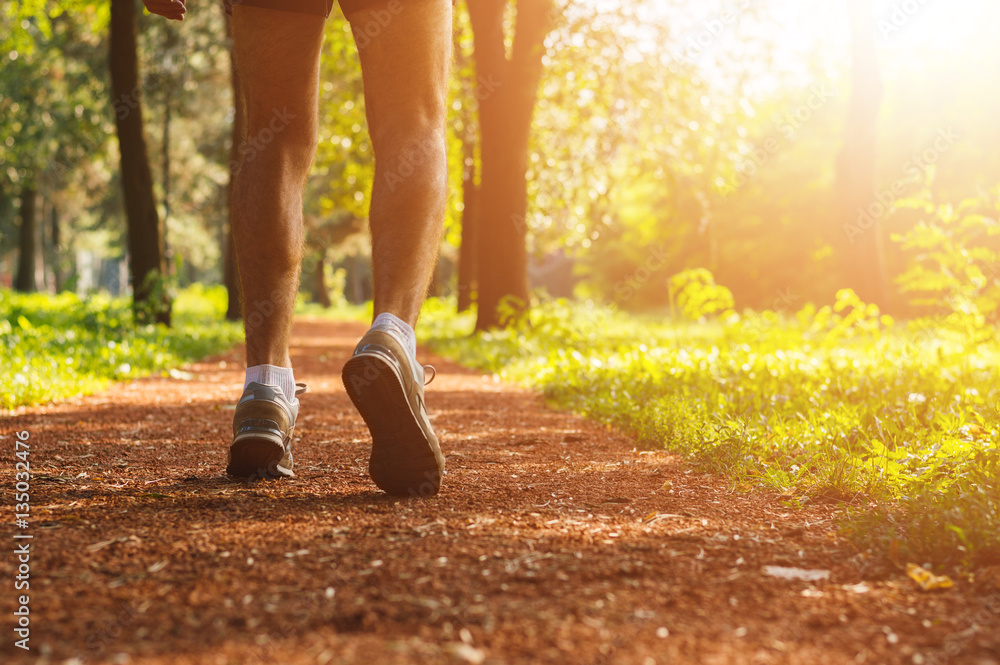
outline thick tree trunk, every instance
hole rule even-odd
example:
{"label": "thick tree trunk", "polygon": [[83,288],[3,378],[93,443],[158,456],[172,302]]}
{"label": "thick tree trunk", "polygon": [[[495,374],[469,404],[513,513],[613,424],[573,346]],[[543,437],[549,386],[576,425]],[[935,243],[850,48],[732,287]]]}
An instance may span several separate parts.
{"label": "thick tree trunk", "polygon": [[505,56],[503,22],[506,0],[475,0],[468,3],[474,35],[474,55],[480,88],[478,92],[482,175],[479,195],[478,242],[478,316],[476,329],[483,330],[501,325],[499,306],[505,302],[523,311],[529,304],[526,240],[527,185],[526,180],[528,142],[539,83],[543,67],[544,41],[552,26],[552,0],[520,0],[517,4],[514,41],[511,58]]}
{"label": "thick tree trunk", "polygon": [[36,205],[37,191],[31,186],[21,189],[20,226],[20,231],[18,263],[14,285],[14,289],[21,292],[36,292]]}
{"label": "thick tree trunk", "polygon": [[224,281],[228,296],[228,302],[226,316],[228,320],[237,321],[242,319],[241,296],[238,268],[232,231],[233,226],[232,221],[233,210],[232,201],[235,176],[234,166],[239,160],[239,147],[244,140],[245,120],[245,110],[243,106],[240,80],[232,47],[232,28],[230,15],[224,13],[227,42],[229,46],[231,82],[234,107],[234,119],[232,129],[229,161],[230,167],[227,197],[228,220],[225,231],[224,264]]}
{"label": "thick tree trunk", "polygon": [[157,289],[155,282],[165,277],[163,238],[153,190],[151,172],[144,133],[138,67],[136,39],[136,0],[111,0],[110,62],[113,102],[116,119],[121,161],[120,168],[127,220],[129,257],[135,312],[139,317],[150,311],[157,322],[170,324],[170,303],[162,289]]}
{"label": "thick tree trunk", "polygon": [[880,218],[888,211],[876,197],[876,150],[878,121],[883,95],[883,87],[877,57],[872,0],[847,0],[852,32],[852,87],[843,145],[837,161],[834,211],[835,215],[834,246],[838,256],[844,285],[854,290],[864,301],[875,303],[884,309],[889,304],[881,240]]}

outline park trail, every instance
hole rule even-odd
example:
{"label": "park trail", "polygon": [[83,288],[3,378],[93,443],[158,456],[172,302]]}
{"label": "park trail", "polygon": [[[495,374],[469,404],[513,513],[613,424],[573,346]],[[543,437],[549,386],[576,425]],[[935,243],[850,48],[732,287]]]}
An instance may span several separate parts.
{"label": "park trail", "polygon": [[[359,324],[304,319],[294,327],[292,356],[300,379],[311,389],[303,396],[295,450],[297,478],[249,485],[223,476],[235,400],[242,388],[241,348],[159,377],[115,385],[102,393],[15,412],[5,417],[1,434],[7,554],[2,556],[0,663],[284,664],[537,663],[600,664],[735,663],[965,663],[995,665],[1000,661],[1000,591],[959,579],[952,589],[925,593],[896,566],[868,558],[837,533],[839,503],[795,505],[776,493],[735,491],[720,477],[699,472],[669,452],[639,450],[628,436],[572,414],[552,410],[534,393],[420,351],[439,371],[426,396],[448,460],[443,490],[434,498],[394,499],[379,492],[366,476],[369,436],[340,384],[340,370],[364,328]],[[14,648],[13,546],[14,431],[29,431],[31,468],[30,653]],[[818,571],[811,580],[775,578],[768,566]]]}

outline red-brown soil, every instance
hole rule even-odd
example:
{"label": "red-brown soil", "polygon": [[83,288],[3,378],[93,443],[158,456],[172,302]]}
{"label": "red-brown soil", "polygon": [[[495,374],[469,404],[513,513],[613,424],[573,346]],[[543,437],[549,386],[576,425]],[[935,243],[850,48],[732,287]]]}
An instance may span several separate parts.
{"label": "red-brown soil", "polygon": [[[187,376],[138,380],[92,396],[19,411],[4,419],[1,459],[7,525],[0,613],[4,617],[0,658],[5,663],[451,663],[971,663],[983,665],[1000,663],[1000,588],[987,581],[957,580],[953,589],[924,593],[896,567],[867,559],[836,533],[837,503],[794,508],[772,493],[736,493],[721,478],[696,472],[668,452],[636,450],[628,437],[573,415],[549,410],[538,395],[422,353],[439,370],[426,398],[447,455],[448,471],[441,494],[430,499],[396,499],[380,494],[367,477],[368,434],[340,384],[339,370],[363,329],[357,324],[302,320],[295,328],[293,356],[299,380],[307,381],[296,441],[296,479],[246,485],[223,477],[233,403],[243,385],[240,350],[186,368]],[[16,607],[13,504],[15,431],[29,431],[31,470],[30,653],[14,648],[13,612]],[[767,564],[830,571],[829,580],[785,581],[764,575]]]}

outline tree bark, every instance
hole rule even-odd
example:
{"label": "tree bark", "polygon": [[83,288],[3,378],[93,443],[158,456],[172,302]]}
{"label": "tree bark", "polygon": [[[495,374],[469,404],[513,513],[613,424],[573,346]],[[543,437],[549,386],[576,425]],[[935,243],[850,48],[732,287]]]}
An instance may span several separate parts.
{"label": "tree bark", "polygon": [[51,207],[50,216],[50,232],[51,252],[50,265],[53,276],[54,288],[56,294],[61,293],[63,289],[64,281],[62,269],[61,240],[61,233],[59,213],[57,205],[54,202]]}
{"label": "tree bark", "polygon": [[348,301],[353,304],[360,304],[365,302],[368,298],[370,290],[366,285],[366,278],[363,271],[368,264],[355,254],[349,254],[345,260],[345,266],[347,270],[346,279],[346,288]]}
{"label": "tree bark", "polygon": [[141,319],[150,312],[155,321],[170,325],[170,302],[163,289],[157,287],[156,280],[163,280],[165,273],[163,238],[153,190],[151,172],[144,133],[136,40],[136,0],[111,0],[110,51],[110,68],[113,100],[121,160],[120,169],[126,211],[131,278],[135,314]]}
{"label": "tree bark", "polygon": [[323,308],[330,308],[332,305],[329,295],[329,287],[326,280],[326,274],[325,269],[327,264],[326,259],[322,254],[318,254],[316,262],[316,265],[313,277],[317,301]]}
{"label": "tree bark", "polygon": [[462,46],[461,31],[456,30],[453,35],[453,51],[455,55],[455,71],[463,73],[463,94],[467,96],[460,115],[463,166],[462,191],[463,209],[461,223],[461,234],[457,272],[457,311],[461,312],[469,310],[475,299],[477,283],[477,260],[478,253],[476,232],[478,188],[477,143],[475,117],[476,110],[471,102],[476,90],[476,83],[471,51],[467,52]]}
{"label": "tree bark", "polygon": [[224,263],[224,281],[228,296],[226,320],[237,321],[242,319],[241,296],[239,275],[232,229],[233,207],[232,202],[235,177],[235,166],[240,161],[239,147],[244,140],[245,126],[245,110],[243,104],[240,80],[232,47],[232,30],[231,17],[224,12],[223,4],[219,3],[223,10],[230,56],[231,85],[234,108],[234,118],[231,135],[229,181],[227,187],[227,201],[228,219],[225,232]]}
{"label": "tree bark", "polygon": [[499,308],[504,301],[523,313],[529,305],[526,240],[527,184],[526,180],[528,143],[539,83],[543,69],[544,41],[552,26],[554,6],[551,0],[520,0],[517,4],[514,40],[511,57],[506,56],[503,27],[506,0],[469,0],[468,7],[474,35],[474,56],[479,84],[478,88],[482,175],[479,195],[478,242],[478,307],[477,331],[502,325]]}
{"label": "tree bark", "polygon": [[169,243],[168,222],[171,211],[170,203],[171,199],[171,183],[170,166],[171,162],[170,149],[171,141],[170,136],[171,114],[171,92],[168,86],[164,86],[164,102],[162,134],[162,167],[161,182],[163,198],[163,217],[161,225],[163,235],[164,261],[165,267],[168,275],[173,269],[171,263],[172,254]]}
{"label": "tree bark", "polygon": [[886,211],[877,209],[876,188],[876,152],[878,121],[884,90],[878,63],[872,0],[846,0],[852,32],[852,87],[842,148],[837,161],[834,210],[835,214],[834,243],[845,285],[855,291],[864,301],[874,303],[885,309],[889,305],[881,238],[880,218]]}
{"label": "tree bark", "polygon": [[20,228],[18,263],[14,286],[15,291],[28,293],[36,291],[36,205],[37,193],[33,186],[28,186],[21,189]]}
{"label": "tree bark", "polygon": [[475,143],[473,137],[468,132],[464,138],[463,151],[465,162],[463,173],[463,207],[461,226],[461,242],[459,250],[459,259],[457,283],[457,312],[469,310],[473,301],[473,295],[477,288],[477,261],[478,187],[476,183]]}

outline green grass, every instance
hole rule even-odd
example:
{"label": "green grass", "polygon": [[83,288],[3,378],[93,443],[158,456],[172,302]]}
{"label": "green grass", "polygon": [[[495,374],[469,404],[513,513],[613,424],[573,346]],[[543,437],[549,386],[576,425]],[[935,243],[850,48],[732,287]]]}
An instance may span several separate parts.
{"label": "green grass", "polygon": [[729,315],[710,323],[679,323],[660,318],[630,316],[610,309],[558,301],[543,303],[533,311],[530,324],[509,330],[471,336],[472,314],[455,317],[452,303],[431,301],[425,309],[419,333],[439,351],[468,365],[538,388],[553,402],[626,430],[646,446],[682,453],[702,468],[725,474],[739,488],[766,487],[786,493],[793,504],[822,500],[844,502],[843,528],[861,545],[886,553],[891,549],[916,562],[967,568],[1000,559],[1000,412],[1000,337],[995,329],[970,327],[958,319],[894,322],[846,292],[836,308],[808,308],[787,317],[772,312]]}
{"label": "green grass", "polygon": [[[551,401],[631,432],[643,446],[680,452],[704,469],[722,473],[741,489],[764,487],[783,492],[791,504],[835,500],[845,504],[843,527],[860,545],[884,552],[895,551],[915,562],[967,568],[1000,560],[1000,335],[997,330],[954,316],[940,320],[893,322],[847,294],[835,308],[808,308],[789,316],[769,312],[728,315],[699,324],[628,315],[611,309],[560,301],[541,303],[524,326],[470,337],[474,314],[454,315],[454,301],[429,300],[418,333],[439,351],[461,362],[540,389]],[[161,372],[230,347],[243,338],[240,324],[224,322],[225,290],[195,286],[179,294],[174,303],[174,326],[134,325],[128,299],[14,294],[0,289],[0,344],[5,362],[0,379],[0,408],[8,409],[96,391],[113,381]],[[358,307],[335,311],[332,316],[367,320],[370,308]],[[330,312],[299,304],[297,314],[331,316]]]}
{"label": "green grass", "polygon": [[195,285],[179,293],[173,304],[173,327],[133,324],[130,299],[97,295],[83,300],[74,295],[19,294],[0,289],[0,347],[4,360],[0,383],[0,408],[9,409],[97,391],[112,381],[129,379],[171,369],[193,360],[222,351],[242,340],[242,324],[224,321],[226,294],[224,288]]}

